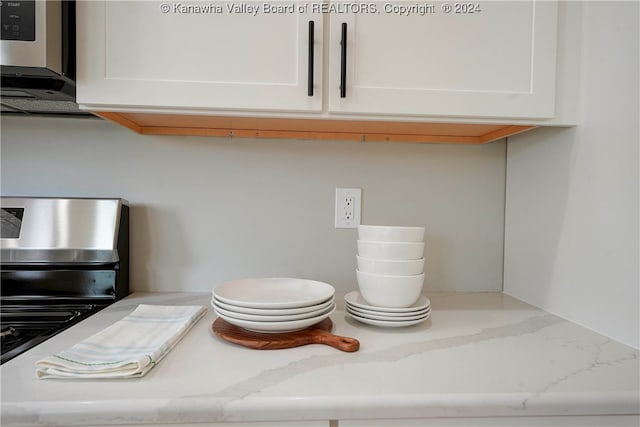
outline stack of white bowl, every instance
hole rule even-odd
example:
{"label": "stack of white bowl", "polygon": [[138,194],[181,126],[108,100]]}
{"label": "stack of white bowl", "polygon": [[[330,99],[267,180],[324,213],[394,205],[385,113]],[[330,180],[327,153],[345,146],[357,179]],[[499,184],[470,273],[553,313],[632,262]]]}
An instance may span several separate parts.
{"label": "stack of white bowl", "polygon": [[319,322],[328,317],[336,308],[334,297],[335,291],[334,287],[326,283],[311,280],[288,278],[261,278],[240,280],[224,283],[215,287],[212,292],[211,304],[216,314],[229,323],[255,332],[266,333],[283,333],[303,329]]}
{"label": "stack of white bowl", "polygon": [[[426,320],[430,313],[430,302],[422,293],[424,281],[424,227],[385,226],[359,225],[358,230],[357,251],[357,266],[356,274],[359,291],[357,295],[351,294],[349,299],[345,297],[348,313],[358,320],[367,314],[400,322],[397,326],[406,324],[407,317],[412,317],[413,322]],[[362,313],[364,301],[368,304],[366,309],[375,313]]]}

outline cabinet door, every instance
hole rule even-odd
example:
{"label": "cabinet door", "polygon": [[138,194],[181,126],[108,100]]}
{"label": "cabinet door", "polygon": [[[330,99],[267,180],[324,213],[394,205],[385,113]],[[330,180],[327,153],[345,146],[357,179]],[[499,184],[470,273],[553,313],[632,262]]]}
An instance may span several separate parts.
{"label": "cabinet door", "polygon": [[[231,2],[111,1],[82,0],[77,3],[78,23],[78,103],[96,106],[120,106],[181,108],[239,110],[319,111],[321,107],[322,14],[303,7],[302,1]],[[314,37],[313,96],[308,94],[309,37]],[[309,21],[314,21],[314,34],[310,35]]]}
{"label": "cabinet door", "polygon": [[[331,15],[330,40],[329,112],[341,113],[396,114],[410,116],[443,116],[505,118],[550,118],[554,116],[556,55],[557,5],[555,1],[518,0],[514,1],[477,1],[467,2],[437,1],[429,3],[411,2],[376,2],[365,7],[361,2],[359,8],[352,6]],[[343,23],[347,32],[346,97],[340,97],[341,57],[341,40]]]}

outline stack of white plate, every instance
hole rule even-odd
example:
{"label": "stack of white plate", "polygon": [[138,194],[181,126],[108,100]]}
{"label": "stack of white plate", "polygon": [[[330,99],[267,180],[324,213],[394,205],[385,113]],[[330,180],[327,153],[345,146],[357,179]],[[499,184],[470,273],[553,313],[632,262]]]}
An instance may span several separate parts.
{"label": "stack of white plate", "polygon": [[408,307],[398,308],[385,308],[371,305],[362,297],[358,291],[354,291],[345,295],[346,309],[347,313],[355,319],[366,324],[387,327],[401,327],[408,326],[420,323],[428,319],[431,313],[430,300],[423,295],[412,305]]}
{"label": "stack of white plate", "polygon": [[248,279],[229,282],[219,285],[213,289],[211,303],[216,314],[227,322],[254,332],[267,333],[282,333],[300,330],[315,324],[327,318],[336,308],[334,297],[335,291],[334,287],[326,283],[311,280],[287,278],[262,278],[260,279]]}

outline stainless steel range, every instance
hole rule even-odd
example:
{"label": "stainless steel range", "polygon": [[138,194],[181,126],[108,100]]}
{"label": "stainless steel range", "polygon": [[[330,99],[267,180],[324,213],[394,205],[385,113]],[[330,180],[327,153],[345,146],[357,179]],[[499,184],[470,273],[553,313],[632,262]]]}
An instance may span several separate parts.
{"label": "stainless steel range", "polygon": [[0,202],[0,261],[1,267],[0,320],[1,364],[129,294],[129,205],[124,199],[43,198],[1,197]]}

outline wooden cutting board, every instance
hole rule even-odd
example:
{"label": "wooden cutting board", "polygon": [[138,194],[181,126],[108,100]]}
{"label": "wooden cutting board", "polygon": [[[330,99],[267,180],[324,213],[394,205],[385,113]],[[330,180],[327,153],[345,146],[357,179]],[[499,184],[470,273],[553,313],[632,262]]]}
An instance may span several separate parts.
{"label": "wooden cutting board", "polygon": [[338,336],[331,333],[333,323],[329,317],[316,324],[302,330],[283,333],[261,333],[250,331],[240,327],[230,324],[221,318],[217,318],[212,325],[212,329],[215,334],[224,340],[250,348],[263,350],[268,349],[283,349],[296,347],[311,344],[325,344],[346,352],[354,352],[358,350],[360,345],[359,341],[353,338]]}

